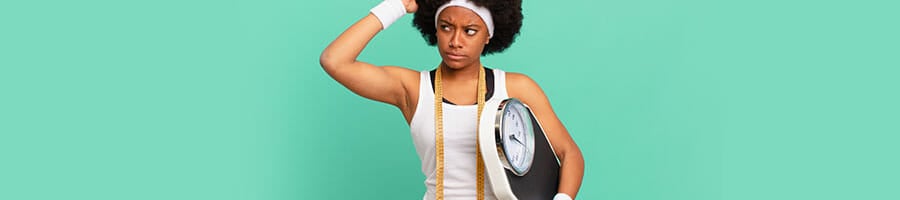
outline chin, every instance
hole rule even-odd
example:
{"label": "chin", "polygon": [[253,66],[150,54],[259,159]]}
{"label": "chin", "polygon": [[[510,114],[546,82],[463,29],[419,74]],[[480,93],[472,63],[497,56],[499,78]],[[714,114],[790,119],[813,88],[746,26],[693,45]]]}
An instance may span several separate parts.
{"label": "chin", "polygon": [[467,61],[461,60],[455,60],[443,59],[442,62],[448,67],[452,69],[461,69],[471,64],[472,63]]}
{"label": "chin", "polygon": [[445,66],[446,66],[452,69],[460,69],[464,67],[465,65],[459,62],[455,61],[450,61],[444,60],[443,62]]}

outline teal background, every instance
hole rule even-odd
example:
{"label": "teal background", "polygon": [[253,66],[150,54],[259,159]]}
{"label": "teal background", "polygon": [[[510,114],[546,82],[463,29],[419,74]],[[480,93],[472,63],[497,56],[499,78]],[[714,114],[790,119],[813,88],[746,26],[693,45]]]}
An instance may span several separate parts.
{"label": "teal background", "polygon": [[[318,64],[318,56],[329,42],[379,2],[374,0],[292,1],[275,0],[239,1],[88,1],[5,1],[0,4],[0,199],[419,199],[424,191],[423,177],[403,116],[391,106],[358,97],[327,76]],[[776,0],[749,1],[675,0],[604,1],[524,1],[525,22],[517,42],[505,53],[483,58],[487,66],[528,74],[542,86],[559,116],[583,151],[587,167],[578,199],[900,199],[900,147],[900,89],[900,47],[897,1],[877,0],[846,1]],[[418,70],[432,69],[440,61],[436,49],[425,44],[407,16],[375,38],[359,59],[380,65],[399,65]]]}

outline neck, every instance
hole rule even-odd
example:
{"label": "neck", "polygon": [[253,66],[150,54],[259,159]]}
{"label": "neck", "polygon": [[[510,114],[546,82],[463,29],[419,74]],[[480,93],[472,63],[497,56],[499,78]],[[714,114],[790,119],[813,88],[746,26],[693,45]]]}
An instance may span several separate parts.
{"label": "neck", "polygon": [[478,75],[479,71],[482,66],[480,62],[481,61],[477,61],[472,64],[468,66],[462,68],[456,69],[449,67],[442,62],[440,66],[442,73],[442,77],[441,77],[443,81],[449,81],[453,82],[458,81],[464,81],[469,80],[478,79]]}

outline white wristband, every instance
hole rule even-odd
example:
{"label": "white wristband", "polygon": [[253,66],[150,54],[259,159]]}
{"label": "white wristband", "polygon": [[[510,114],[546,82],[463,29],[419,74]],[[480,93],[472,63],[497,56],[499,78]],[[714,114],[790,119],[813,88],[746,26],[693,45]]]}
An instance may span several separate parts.
{"label": "white wristband", "polygon": [[572,198],[566,194],[564,193],[558,193],[554,196],[553,200],[572,200]]}
{"label": "white wristband", "polygon": [[370,10],[370,12],[377,17],[383,26],[382,30],[386,29],[393,23],[402,17],[406,14],[406,9],[403,4],[402,0],[385,0]]}

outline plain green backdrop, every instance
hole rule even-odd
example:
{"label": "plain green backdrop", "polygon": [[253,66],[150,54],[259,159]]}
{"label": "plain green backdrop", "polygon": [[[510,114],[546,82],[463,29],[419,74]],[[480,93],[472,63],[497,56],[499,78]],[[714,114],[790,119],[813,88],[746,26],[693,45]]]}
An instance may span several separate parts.
{"label": "plain green backdrop", "polygon": [[[424,191],[424,178],[404,120],[396,108],[356,96],[326,75],[317,61],[326,44],[377,4],[377,0],[229,0],[138,1],[88,0],[84,1],[5,1],[0,4],[0,199],[420,199]],[[579,199],[699,200],[704,199],[900,199],[900,136],[900,26],[899,3],[886,0],[838,1],[787,0],[725,1],[703,0],[570,1],[524,0],[524,25],[516,43],[506,52],[482,58],[489,67],[528,74],[542,86],[559,116],[583,151],[587,166]],[[380,65],[401,65],[417,70],[432,69],[441,61],[436,49],[425,44],[407,16],[376,37],[358,59]]]}

